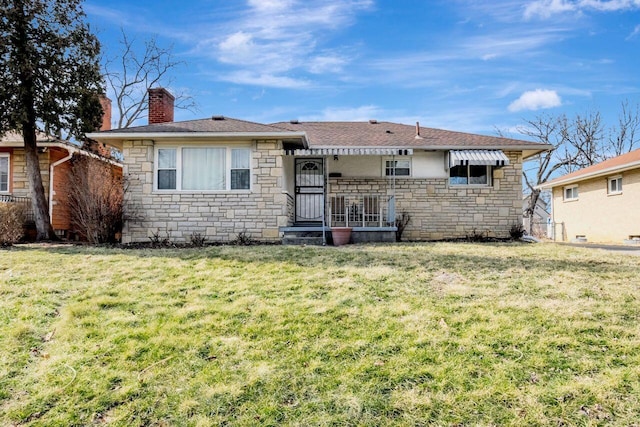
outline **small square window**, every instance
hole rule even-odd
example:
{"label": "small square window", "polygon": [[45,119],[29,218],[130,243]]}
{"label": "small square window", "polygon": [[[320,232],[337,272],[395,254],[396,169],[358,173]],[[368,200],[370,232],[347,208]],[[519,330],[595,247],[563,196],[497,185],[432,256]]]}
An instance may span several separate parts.
{"label": "small square window", "polygon": [[609,178],[608,181],[608,193],[611,194],[618,194],[622,193],[622,178],[623,177],[619,176],[617,177]]}
{"label": "small square window", "polygon": [[578,199],[578,186],[572,186],[570,187],[564,187],[564,199],[565,201],[576,200]]}
{"label": "small square window", "polygon": [[385,160],[385,176],[411,176],[411,161],[408,159],[401,160]]}

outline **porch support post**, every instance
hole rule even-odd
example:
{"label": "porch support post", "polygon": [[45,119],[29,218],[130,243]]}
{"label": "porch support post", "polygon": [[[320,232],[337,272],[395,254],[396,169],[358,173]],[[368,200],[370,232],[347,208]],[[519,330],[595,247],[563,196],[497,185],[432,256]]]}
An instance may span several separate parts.
{"label": "porch support post", "polygon": [[328,167],[327,156],[323,156],[323,169],[324,173],[323,180],[323,199],[322,222],[322,228],[323,246],[326,246],[327,241],[326,236],[326,218],[327,202],[327,198],[328,190],[327,192],[328,176],[328,170],[327,172]]}

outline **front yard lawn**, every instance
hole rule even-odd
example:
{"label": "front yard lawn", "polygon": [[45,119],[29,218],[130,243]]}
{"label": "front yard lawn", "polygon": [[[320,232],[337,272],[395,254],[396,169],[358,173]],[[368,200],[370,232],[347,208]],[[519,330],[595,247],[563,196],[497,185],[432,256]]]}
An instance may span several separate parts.
{"label": "front yard lawn", "polygon": [[336,248],[269,246],[136,250],[64,246],[23,246],[0,251],[0,425],[72,425],[155,426],[264,425],[403,425],[637,425],[640,415],[640,257],[553,245],[435,243],[431,244],[363,245]]}

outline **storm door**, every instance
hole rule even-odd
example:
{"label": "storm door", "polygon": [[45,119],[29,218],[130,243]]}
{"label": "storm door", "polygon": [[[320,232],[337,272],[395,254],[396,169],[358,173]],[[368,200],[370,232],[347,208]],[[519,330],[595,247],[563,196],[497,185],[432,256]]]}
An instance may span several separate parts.
{"label": "storm door", "polygon": [[323,159],[317,159],[297,158],[295,161],[295,223],[321,223],[323,219],[324,191],[324,180]]}

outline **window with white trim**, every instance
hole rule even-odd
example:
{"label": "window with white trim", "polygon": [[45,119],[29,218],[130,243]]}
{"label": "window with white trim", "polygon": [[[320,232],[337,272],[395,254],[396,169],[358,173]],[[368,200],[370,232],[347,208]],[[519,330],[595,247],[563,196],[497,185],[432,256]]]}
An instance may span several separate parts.
{"label": "window with white trim", "polygon": [[618,194],[622,193],[622,176],[616,176],[608,179],[608,194]]}
{"label": "window with white trim", "polygon": [[233,148],[221,146],[192,146],[188,147],[157,147],[156,152],[155,190],[191,191],[212,191],[245,190],[250,189],[250,166],[251,150],[247,148]]}
{"label": "window with white trim", "polygon": [[231,149],[231,189],[250,189],[250,151],[246,149]]}
{"label": "window with white trim", "polygon": [[385,159],[385,176],[411,176],[411,159]]}
{"label": "window with white trim", "polygon": [[563,197],[565,201],[570,201],[579,199],[578,198],[578,186],[577,185],[573,186],[563,187]]}
{"label": "window with white trim", "polygon": [[8,153],[0,153],[0,193],[9,193],[9,166],[10,162]]}
{"label": "window with white trim", "polygon": [[458,165],[450,168],[450,177],[449,181],[450,185],[454,186],[477,185],[489,186],[491,183],[490,179],[491,173],[491,166],[481,165]]}

